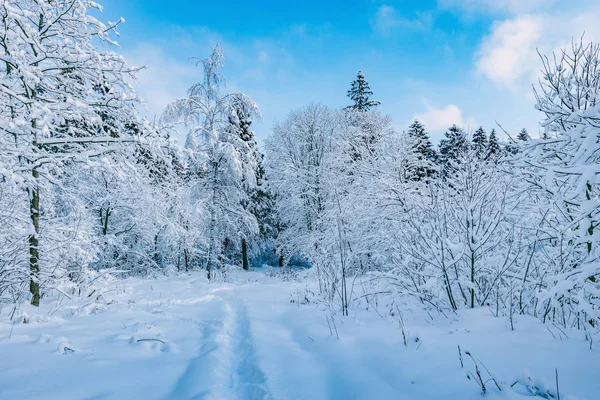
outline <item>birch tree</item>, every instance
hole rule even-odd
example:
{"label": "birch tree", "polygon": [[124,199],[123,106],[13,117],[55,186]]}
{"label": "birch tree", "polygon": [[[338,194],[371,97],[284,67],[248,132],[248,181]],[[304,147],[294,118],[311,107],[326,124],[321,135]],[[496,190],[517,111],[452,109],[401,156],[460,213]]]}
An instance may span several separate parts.
{"label": "birch tree", "polygon": [[192,199],[198,206],[198,212],[203,213],[204,225],[206,229],[205,236],[208,242],[206,257],[207,276],[210,280],[213,268],[224,264],[229,247],[241,242],[242,238],[258,232],[258,226],[255,216],[243,206],[248,196],[247,188],[256,187],[256,168],[251,157],[247,157],[251,150],[238,131],[232,129],[231,119],[239,121],[239,115],[244,118],[261,117],[258,106],[247,95],[240,93],[221,94],[221,89],[226,85],[220,71],[224,61],[222,49],[216,45],[208,58],[196,62],[203,70],[203,80],[189,88],[187,98],[178,99],[167,107],[162,117],[163,124],[183,124],[188,131],[186,145],[190,155],[189,165]]}

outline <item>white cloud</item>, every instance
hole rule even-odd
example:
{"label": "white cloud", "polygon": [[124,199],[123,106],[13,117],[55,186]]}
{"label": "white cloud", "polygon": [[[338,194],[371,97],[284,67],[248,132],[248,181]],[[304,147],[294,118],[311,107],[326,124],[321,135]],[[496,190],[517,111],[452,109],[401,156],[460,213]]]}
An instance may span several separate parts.
{"label": "white cloud", "polygon": [[479,57],[476,63],[477,72],[482,74],[494,82],[513,89],[517,81],[527,75],[529,79],[531,72],[537,68],[539,63],[535,49],[539,45],[543,30],[544,23],[542,18],[528,15],[494,24],[492,32],[482,43]]}
{"label": "white cloud", "polygon": [[438,133],[444,131],[454,124],[462,127],[466,127],[474,122],[470,119],[466,120],[465,119],[461,110],[457,105],[453,104],[446,105],[445,107],[439,108],[434,107],[425,102],[426,110],[422,113],[417,114],[413,119],[418,119],[431,133]]}
{"label": "white cloud", "polygon": [[536,82],[540,74],[541,63],[537,52],[548,56],[554,51],[570,46],[572,38],[578,38],[585,32],[585,41],[598,41],[600,37],[600,31],[597,22],[600,17],[600,7],[588,7],[584,10],[577,10],[567,13],[554,10],[532,14],[519,15],[494,23],[490,34],[483,39],[476,60],[476,69],[478,73],[497,84],[519,94],[531,93],[531,85]]}
{"label": "white cloud", "polygon": [[412,19],[405,18],[400,15],[394,7],[387,5],[381,5],[378,9],[374,20],[371,25],[373,30],[377,33],[383,36],[388,36],[394,29],[401,28],[413,30],[425,30],[429,29],[432,23],[432,15],[428,13],[419,13],[416,18]]}

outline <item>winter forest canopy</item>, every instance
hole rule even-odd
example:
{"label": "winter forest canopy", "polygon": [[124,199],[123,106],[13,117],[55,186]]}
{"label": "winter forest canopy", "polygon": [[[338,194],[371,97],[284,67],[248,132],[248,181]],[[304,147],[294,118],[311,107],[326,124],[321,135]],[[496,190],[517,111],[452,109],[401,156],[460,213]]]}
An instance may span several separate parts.
{"label": "winter forest canopy", "polygon": [[5,310],[56,303],[58,298],[96,300],[113,282],[124,279],[201,274],[216,285],[245,270],[267,269],[284,277],[306,268],[317,284],[314,297],[341,316],[350,316],[354,308],[368,309],[382,301],[384,312],[396,316],[404,303],[416,304],[425,313],[450,317],[471,308],[483,308],[512,324],[516,316],[530,316],[559,331],[578,330],[591,348],[600,328],[600,121],[600,44],[577,38],[559,52],[539,55],[540,78],[533,89],[542,132],[506,132],[501,124],[480,127],[450,126],[437,144],[421,120],[400,129],[379,108],[376,87],[361,70],[348,79],[347,106],[340,109],[316,102],[304,105],[273,125],[270,136],[259,144],[253,124],[262,118],[259,105],[247,94],[231,91],[222,72],[228,56],[218,44],[193,60],[199,79],[155,120],[145,118],[134,78],[142,68],[130,65],[118,51],[116,39],[122,20],[104,24],[91,11],[101,6],[90,0],[3,0],[0,7],[0,304]]}

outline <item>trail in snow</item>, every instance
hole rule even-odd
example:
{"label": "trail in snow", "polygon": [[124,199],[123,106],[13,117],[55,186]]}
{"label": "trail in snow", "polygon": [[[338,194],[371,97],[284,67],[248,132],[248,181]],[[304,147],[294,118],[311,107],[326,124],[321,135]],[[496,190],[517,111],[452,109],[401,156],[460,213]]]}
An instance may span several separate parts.
{"label": "trail in snow", "polygon": [[212,387],[215,381],[214,371],[214,367],[219,361],[214,353],[217,349],[216,338],[218,330],[222,329],[223,321],[206,322],[202,329],[202,344],[198,350],[198,355],[189,362],[185,370],[177,380],[174,386],[173,391],[168,394],[166,398],[179,399],[197,399],[210,398]]}
{"label": "trail in snow", "polygon": [[397,324],[379,317],[376,313],[363,311],[346,318],[335,317],[340,338],[331,333],[325,317],[332,318],[331,311],[321,304],[290,304],[290,294],[307,284],[284,282],[256,273],[244,273],[241,278],[255,277],[261,282],[219,285],[206,282],[196,274],[152,281],[129,280],[119,282],[107,303],[89,305],[85,302],[65,302],[57,312],[49,301],[39,309],[26,307],[28,324],[15,323],[0,314],[0,399],[39,400],[123,399],[192,400],[392,399],[397,400],[429,399],[460,400],[481,399],[480,389],[465,376],[474,367],[465,360],[465,368],[460,368],[456,345],[469,350],[505,385],[503,393],[491,393],[489,398],[528,399],[510,388],[510,384],[524,374],[552,386],[555,367],[560,369],[561,399],[570,393],[579,400],[594,400],[600,388],[597,378],[600,352],[589,348],[576,331],[568,331],[570,338],[555,339],[538,320],[517,316],[515,332],[509,329],[502,318],[493,318],[487,310],[464,311],[453,319],[427,323],[418,313],[405,315],[410,345],[405,346]]}
{"label": "trail in snow", "polygon": [[[219,306],[224,312],[223,320],[207,322],[203,323],[202,343],[199,349],[197,357],[191,360],[184,372],[177,381],[172,392],[166,397],[170,399],[211,399],[218,400],[248,399],[267,400],[272,398],[266,386],[266,377],[256,362],[246,309],[241,300],[225,295],[218,295]],[[224,294],[225,290],[218,292]]]}

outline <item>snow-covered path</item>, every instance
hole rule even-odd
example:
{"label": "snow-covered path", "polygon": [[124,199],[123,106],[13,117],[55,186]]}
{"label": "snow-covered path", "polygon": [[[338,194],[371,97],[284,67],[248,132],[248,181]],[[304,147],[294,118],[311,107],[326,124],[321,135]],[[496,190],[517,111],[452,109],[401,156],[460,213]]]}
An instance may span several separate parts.
{"label": "snow-covered path", "polygon": [[476,310],[449,321],[425,322],[419,317],[406,317],[408,342],[405,346],[398,326],[372,312],[360,312],[345,319],[334,317],[323,305],[300,304],[306,285],[261,278],[255,273],[256,282],[217,285],[206,283],[201,274],[152,281],[130,280],[119,282],[103,301],[92,303],[89,299],[66,302],[58,309],[48,301],[40,310],[28,309],[28,324],[7,321],[5,307],[0,322],[0,399],[356,399],[480,399],[480,389],[465,376],[474,366],[465,360],[465,369],[460,368],[456,346],[471,350],[500,381],[507,382],[502,392],[490,390],[492,398],[525,398],[509,387],[527,369],[529,376],[547,381],[551,385],[555,368],[559,368],[562,393],[591,400],[600,392],[598,350],[589,350],[582,338],[554,339],[538,321],[526,318],[517,321],[517,330],[511,332],[502,318],[492,318],[487,310]]}
{"label": "snow-covered path", "polygon": [[250,398],[263,399],[271,398],[267,388],[265,376],[256,362],[249,327],[248,317],[243,303],[239,300],[216,293],[212,299],[210,306],[220,309],[222,319],[197,324],[202,328],[202,333],[197,356],[190,360],[185,370],[177,380],[172,390],[167,397],[178,399],[198,399],[202,398],[229,399],[246,399]]}

